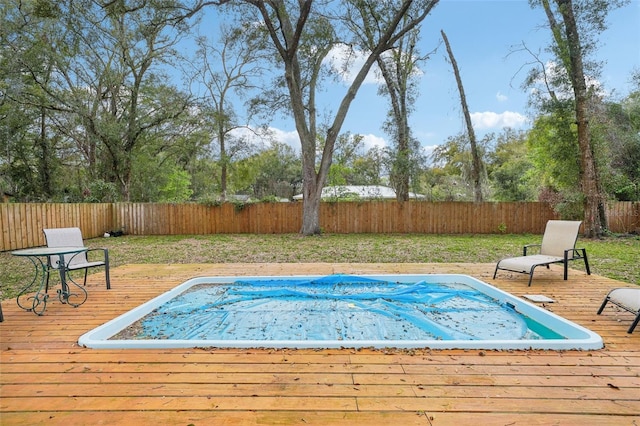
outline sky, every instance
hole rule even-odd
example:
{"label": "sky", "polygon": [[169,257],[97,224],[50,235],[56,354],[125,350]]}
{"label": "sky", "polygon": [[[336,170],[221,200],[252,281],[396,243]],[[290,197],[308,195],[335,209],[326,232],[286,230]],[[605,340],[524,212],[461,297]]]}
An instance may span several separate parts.
{"label": "sky", "polygon": [[[423,54],[438,49],[423,66],[419,86],[419,97],[410,120],[413,133],[427,152],[448,139],[465,131],[464,121],[455,77],[440,34],[441,29],[446,33],[459,69],[476,134],[480,137],[489,132],[499,133],[502,128],[525,129],[530,128],[532,112],[527,106],[528,92],[521,87],[528,70],[527,64],[532,59],[530,55],[516,49],[524,43],[532,52],[544,51],[551,38],[545,13],[541,8],[532,9],[526,0],[441,0],[423,23],[419,48]],[[603,89],[617,99],[629,95],[632,70],[640,68],[640,0],[631,0],[630,4],[609,14],[608,29],[600,35],[597,59],[605,62],[600,80]],[[350,108],[342,133],[350,132],[365,136],[365,147],[389,145],[388,137],[381,128],[388,110],[388,101],[377,93],[377,85],[374,78],[370,78],[360,89]],[[282,141],[299,148],[299,144],[293,120],[277,118],[270,125]],[[326,101],[328,106],[343,98],[346,88],[346,84],[334,84],[319,95],[319,102]]]}

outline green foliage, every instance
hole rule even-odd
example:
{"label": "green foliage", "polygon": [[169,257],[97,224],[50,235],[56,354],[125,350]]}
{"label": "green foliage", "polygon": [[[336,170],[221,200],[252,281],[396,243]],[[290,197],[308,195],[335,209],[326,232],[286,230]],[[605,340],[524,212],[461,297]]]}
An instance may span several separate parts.
{"label": "green foliage", "polygon": [[198,203],[209,207],[218,207],[222,205],[223,204],[219,197],[204,197],[197,200]]}
{"label": "green foliage", "polygon": [[277,197],[274,195],[268,195],[259,200],[259,202],[264,203],[277,203],[282,201]]}
{"label": "green foliage", "polygon": [[594,133],[597,137],[605,154],[599,157],[601,161],[605,163],[602,167],[603,171],[603,185],[605,189],[614,199],[622,201],[640,201],[640,92],[633,92],[619,103],[615,102],[600,105],[599,114],[595,115],[593,121]]}
{"label": "green foliage", "polygon": [[494,150],[488,153],[487,166],[494,192],[494,198],[499,201],[531,201],[536,199],[536,189],[531,179],[531,172],[534,166],[530,158],[525,134],[522,132],[518,133],[508,130],[504,134],[500,135]]}
{"label": "green foliage", "polygon": [[[432,176],[430,184],[433,190],[437,184],[441,187],[439,192],[446,194],[446,200],[474,200],[474,185],[472,175],[473,160],[468,137],[464,134],[460,134],[454,137],[449,137],[445,143],[436,147],[431,156],[435,169],[441,169],[436,175]],[[495,134],[486,134],[477,144],[481,165],[481,178],[484,188],[483,192],[487,191],[486,185],[487,175],[487,156],[494,138]]]}
{"label": "green foliage", "polygon": [[274,142],[271,147],[259,153],[253,155],[236,163],[230,177],[231,182],[230,187],[241,193],[250,193],[258,200],[270,195],[283,198],[291,199],[301,187],[301,161],[299,157],[291,147],[282,143]]}
{"label": "green foliage", "polygon": [[244,210],[247,207],[248,203],[234,200],[234,201],[230,202],[232,203],[234,207],[234,211],[239,213],[240,212]]}
{"label": "green foliage", "polygon": [[90,183],[88,189],[83,192],[85,202],[94,203],[109,203],[119,201],[119,192],[117,187],[114,183],[101,180],[96,180],[91,182]]}
{"label": "green foliage", "polygon": [[[389,161],[387,150],[374,147],[365,152],[362,135],[347,133],[339,136],[334,152],[333,159],[328,175],[326,185],[378,185],[382,183],[382,176],[385,163]],[[319,149],[323,148],[322,144]]]}
{"label": "green foliage", "polygon": [[446,170],[442,168],[434,167],[423,172],[420,179],[421,185],[421,193],[425,195],[428,201],[466,201],[474,199],[472,189],[464,180],[461,176],[448,174]]}
{"label": "green foliage", "polygon": [[560,192],[577,190],[579,183],[579,160],[580,156],[577,141],[576,127],[573,121],[573,116],[571,112],[566,110],[561,110],[556,113],[538,117],[535,121],[527,139],[530,151],[531,160],[536,168],[538,179],[541,188],[551,188],[556,191]]}
{"label": "green foliage", "polygon": [[167,181],[165,185],[160,188],[158,201],[161,202],[178,203],[190,200],[193,192],[190,188],[191,181],[189,175],[185,170],[173,169],[168,174],[166,179]]}

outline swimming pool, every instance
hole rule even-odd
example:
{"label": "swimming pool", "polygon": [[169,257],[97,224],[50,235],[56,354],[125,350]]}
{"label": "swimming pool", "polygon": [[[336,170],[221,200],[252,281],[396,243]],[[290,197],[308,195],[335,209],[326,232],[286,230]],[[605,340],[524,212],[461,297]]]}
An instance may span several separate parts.
{"label": "swimming pool", "polygon": [[429,274],[425,275],[296,276],[274,277],[205,277],[192,279],[80,337],[79,344],[91,348],[267,347],[272,348],[332,348],[389,347],[402,348],[519,349],[586,350],[603,348],[602,338],[591,331],[470,276]]}

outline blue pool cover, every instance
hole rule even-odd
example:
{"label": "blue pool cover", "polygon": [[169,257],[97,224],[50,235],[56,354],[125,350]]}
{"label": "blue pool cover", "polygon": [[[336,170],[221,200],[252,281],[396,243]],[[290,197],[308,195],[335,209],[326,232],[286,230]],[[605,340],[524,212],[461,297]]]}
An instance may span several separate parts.
{"label": "blue pool cover", "polygon": [[262,341],[283,340],[446,340],[502,340],[537,339],[542,338],[529,329],[526,319],[507,304],[502,304],[465,284],[439,284],[422,281],[415,283],[404,283],[347,275],[333,275],[314,279],[284,280],[238,280],[230,284],[204,284],[195,286],[184,293],[160,306],[140,320],[137,335],[133,339],[250,340]]}

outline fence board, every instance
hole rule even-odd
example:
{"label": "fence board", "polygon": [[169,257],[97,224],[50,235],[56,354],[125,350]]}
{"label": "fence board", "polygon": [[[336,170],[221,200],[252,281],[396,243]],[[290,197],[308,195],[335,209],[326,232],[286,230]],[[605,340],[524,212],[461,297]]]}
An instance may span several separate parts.
{"label": "fence board", "polygon": [[[302,224],[302,203],[263,203],[240,206],[227,203],[221,205],[133,203],[97,204],[3,203],[0,207],[0,252],[45,244],[41,228],[80,226],[86,239],[96,237],[108,231],[124,229],[126,233],[136,235],[192,235],[234,233],[248,233],[261,234],[298,232]],[[320,209],[320,225],[325,233],[376,233],[479,234],[503,232],[541,234],[547,221],[559,217],[548,204],[532,202],[495,203],[449,202],[419,202],[371,201],[367,202],[338,202],[322,203]],[[616,202],[607,206],[609,230],[616,233],[640,232],[640,202]]]}

